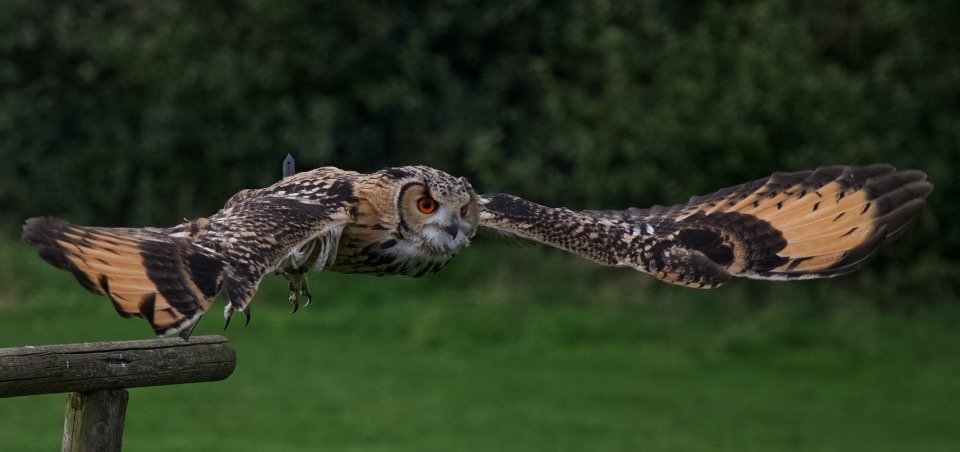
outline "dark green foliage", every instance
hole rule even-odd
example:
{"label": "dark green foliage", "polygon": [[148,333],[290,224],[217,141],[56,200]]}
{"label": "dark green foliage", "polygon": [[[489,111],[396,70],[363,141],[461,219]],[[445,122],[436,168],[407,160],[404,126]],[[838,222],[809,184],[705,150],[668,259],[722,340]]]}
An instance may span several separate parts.
{"label": "dark green foliage", "polygon": [[926,170],[936,187],[925,215],[897,249],[896,267],[927,266],[893,283],[894,287],[955,291],[960,253],[960,194],[956,181],[960,164],[960,6],[949,0],[918,2],[903,0],[825,2],[764,0],[750,2],[676,1],[601,1],[383,2],[221,1],[217,2],[7,0],[0,5],[0,212],[13,226],[29,215],[54,214],[81,222],[116,225],[169,224],[216,209],[234,191],[276,180],[284,154],[293,153],[303,168],[329,164],[364,171],[414,162],[469,176],[481,191],[510,191],[547,204],[597,208],[666,204],[783,169],[798,170],[826,164],[883,162]]}

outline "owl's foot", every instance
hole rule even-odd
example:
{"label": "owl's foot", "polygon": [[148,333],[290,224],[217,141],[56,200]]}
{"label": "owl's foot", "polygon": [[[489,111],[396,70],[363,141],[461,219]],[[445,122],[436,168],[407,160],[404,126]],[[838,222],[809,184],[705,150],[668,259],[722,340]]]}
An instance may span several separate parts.
{"label": "owl's foot", "polygon": [[308,289],[304,289],[301,291],[291,289],[289,297],[292,306],[292,310],[289,312],[292,314],[297,312],[300,306],[299,302],[299,298],[302,294],[302,296],[306,297],[306,301],[303,306],[308,306],[312,300],[312,297]]}
{"label": "owl's foot", "polygon": [[[224,310],[224,330],[226,330],[230,322],[235,309],[232,304],[228,304]],[[249,303],[246,309],[239,310],[245,316],[245,321],[243,326],[247,326],[250,322],[251,316],[251,309]]]}
{"label": "owl's foot", "polygon": [[307,297],[304,306],[309,305],[312,300],[312,296],[309,290],[307,279],[305,273],[289,272],[285,272],[284,275],[289,281],[288,287],[290,291],[289,300],[292,306],[291,314],[297,312],[299,305],[299,300],[301,296]]}

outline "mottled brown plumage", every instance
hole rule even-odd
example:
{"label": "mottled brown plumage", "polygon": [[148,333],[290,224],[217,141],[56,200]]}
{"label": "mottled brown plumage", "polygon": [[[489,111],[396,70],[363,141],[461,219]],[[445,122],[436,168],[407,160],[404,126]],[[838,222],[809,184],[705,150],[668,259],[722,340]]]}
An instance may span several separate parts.
{"label": "mottled brown plumage", "polygon": [[422,276],[439,270],[467,244],[480,226],[558,247],[602,264],[631,267],[671,283],[694,287],[715,287],[736,276],[766,279],[826,278],[859,269],[881,244],[894,239],[917,213],[932,188],[921,171],[896,171],[886,164],[861,167],[826,167],[811,171],[784,173],[698,197],[683,205],[614,211],[578,211],[547,207],[506,194],[477,195],[467,181],[425,166],[390,168],[368,175],[327,167],[293,175],[271,186],[238,192],[216,214],[169,228],[107,228],[78,226],[53,218],[31,218],[24,224],[24,237],[50,264],[69,271],[90,291],[108,296],[121,316],[146,318],[158,334],[180,333],[185,338],[219,292],[227,294],[226,321],[237,309],[249,317],[250,303],[264,275],[272,271],[288,278],[294,311],[301,297],[310,297],[305,275],[310,269],[369,274]]}

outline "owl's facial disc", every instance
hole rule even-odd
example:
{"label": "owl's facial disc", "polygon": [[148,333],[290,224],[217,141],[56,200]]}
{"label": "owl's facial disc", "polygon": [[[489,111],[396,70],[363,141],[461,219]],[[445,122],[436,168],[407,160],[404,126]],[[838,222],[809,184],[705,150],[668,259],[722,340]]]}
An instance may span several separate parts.
{"label": "owl's facial disc", "polygon": [[405,187],[400,200],[400,206],[407,229],[406,234],[410,240],[428,252],[439,253],[455,252],[469,244],[470,238],[475,234],[478,217],[476,195],[465,189],[469,186],[455,186],[456,190],[449,186],[444,189],[435,189],[425,184],[415,183]]}

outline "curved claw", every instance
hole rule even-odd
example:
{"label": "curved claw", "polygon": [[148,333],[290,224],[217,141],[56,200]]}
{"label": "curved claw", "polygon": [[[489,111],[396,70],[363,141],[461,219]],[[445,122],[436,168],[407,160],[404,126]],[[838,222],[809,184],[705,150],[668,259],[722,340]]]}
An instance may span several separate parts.
{"label": "curved claw", "polygon": [[305,307],[310,305],[312,299],[312,295],[310,292],[307,278],[305,277],[300,281],[300,286],[298,291],[300,295],[306,296],[306,301],[304,304]]}
{"label": "curved claw", "polygon": [[230,323],[234,308],[229,304],[225,307],[224,312],[224,328],[223,326],[224,331],[225,331]]}
{"label": "curved claw", "polygon": [[244,316],[245,318],[245,322],[243,326],[247,326],[250,322],[251,318],[251,310],[249,306],[247,308],[240,311]]}
{"label": "curved claw", "polygon": [[284,276],[288,281],[288,286],[289,294],[288,299],[292,306],[291,314],[295,313],[298,309],[298,297],[297,290],[296,277],[288,272],[284,272]]}
{"label": "curved claw", "polygon": [[286,273],[285,275],[289,281],[288,287],[290,292],[289,296],[289,300],[292,306],[291,314],[296,313],[300,307],[299,300],[301,295],[306,297],[306,301],[302,306],[308,306],[312,300],[306,277],[302,274],[294,274]]}
{"label": "curved claw", "polygon": [[290,294],[289,295],[289,300],[292,306],[291,314],[297,312],[299,305],[299,291],[292,280],[289,285]]}

